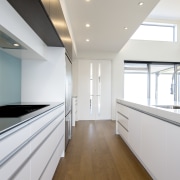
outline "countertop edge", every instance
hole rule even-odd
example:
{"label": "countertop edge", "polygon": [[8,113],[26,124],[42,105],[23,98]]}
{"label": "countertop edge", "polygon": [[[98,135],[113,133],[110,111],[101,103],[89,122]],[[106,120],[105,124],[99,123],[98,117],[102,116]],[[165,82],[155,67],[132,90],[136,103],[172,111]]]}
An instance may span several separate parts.
{"label": "countertop edge", "polygon": [[[11,130],[12,130],[19,126],[23,126],[23,124],[25,124],[30,121],[34,118],[35,118],[43,114],[48,112],[49,111],[50,111],[55,108],[63,105],[64,103],[65,102],[61,102],[57,103],[42,103],[45,104],[50,104],[49,106],[33,112],[26,115],[18,118],[13,118],[15,119],[19,119],[19,122],[18,123],[14,123],[14,124],[0,131],[0,136]],[[0,118],[5,120],[7,119],[5,118]],[[41,103],[36,103],[39,104],[43,104]],[[30,104],[32,103],[27,103]],[[32,104],[34,104],[33,102]]]}
{"label": "countertop edge", "polygon": [[179,121],[180,114],[169,110],[156,107],[151,105],[147,105],[135,102],[133,102],[126,100],[121,99],[117,99],[116,102],[130,108],[140,112],[148,115],[159,119],[166,122],[180,127],[180,119]]}

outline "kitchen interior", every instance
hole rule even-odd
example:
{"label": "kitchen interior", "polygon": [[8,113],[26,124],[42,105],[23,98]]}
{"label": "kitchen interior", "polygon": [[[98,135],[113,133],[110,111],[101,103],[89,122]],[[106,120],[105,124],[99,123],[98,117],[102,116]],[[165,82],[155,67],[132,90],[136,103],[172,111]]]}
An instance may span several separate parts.
{"label": "kitchen interior", "polygon": [[[180,90],[179,71],[180,53],[179,38],[180,12],[178,8],[180,4],[178,0],[168,0],[120,1],[113,2],[100,0],[80,0],[76,1],[66,0],[26,0],[1,0],[0,7],[0,140],[0,178],[5,179],[52,179],[59,162],[65,157],[69,142],[73,139],[72,131],[81,121],[92,120],[96,121],[105,120],[111,120],[115,122],[114,132],[121,138],[153,179],[161,180],[180,179],[180,173],[178,169],[180,165],[180,144],[178,140],[180,136],[180,123],[179,119],[180,107]],[[172,27],[174,35],[172,41],[162,41],[132,39],[133,34],[143,23],[149,26],[153,26]]]}

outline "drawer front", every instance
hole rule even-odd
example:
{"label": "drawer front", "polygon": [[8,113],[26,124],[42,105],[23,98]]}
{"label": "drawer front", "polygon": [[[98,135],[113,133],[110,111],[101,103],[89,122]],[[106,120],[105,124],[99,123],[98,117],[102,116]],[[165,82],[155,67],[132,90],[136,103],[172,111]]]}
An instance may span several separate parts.
{"label": "drawer front", "polygon": [[[30,145],[27,146],[21,150],[10,159],[4,163],[0,169],[0,179],[5,180],[9,179],[18,180],[22,179],[26,180],[30,180],[30,163],[27,162],[27,159],[30,153]],[[24,163],[26,164],[23,164]]]}
{"label": "drawer front", "polygon": [[[41,149],[41,145],[45,144],[45,142],[41,144],[41,143],[45,138],[51,139],[52,143],[50,141],[48,146],[46,148],[48,153],[48,149],[53,149],[57,145],[60,138],[64,136],[65,127],[64,112],[64,106],[62,106],[49,112],[36,117],[31,120],[23,124],[18,126],[10,131],[1,136],[0,143],[0,177],[3,177],[3,179],[9,179],[12,175],[13,179],[28,179],[30,170],[30,163],[29,158],[35,156],[35,149]],[[50,137],[45,136],[49,133]],[[43,158],[44,156],[42,152]],[[45,156],[46,158],[46,153]]]}
{"label": "drawer front", "polygon": [[[57,138],[53,141],[57,141],[58,137],[60,139],[61,137],[64,133],[64,129],[62,129],[64,125],[65,128],[64,121],[64,117],[63,117],[60,116],[55,119],[49,124],[42,126],[42,128],[33,135],[37,136],[33,139],[32,138],[31,145],[31,150],[32,152],[35,151],[36,148],[38,148],[38,146],[46,140],[46,136],[47,138],[51,133],[53,130],[58,129],[57,134]],[[60,126],[62,130],[61,132],[60,130]]]}
{"label": "drawer front", "polygon": [[[34,154],[31,159],[31,167],[32,179],[41,179],[41,177],[48,168],[50,162],[59,144],[58,144],[60,140],[59,133],[60,130],[63,125],[64,119],[62,122],[58,117],[50,126],[35,138],[31,143],[31,153],[33,153]],[[64,136],[64,135],[65,134],[61,135]],[[60,159],[60,154],[59,157]]]}
{"label": "drawer front", "polygon": [[44,172],[41,177],[42,180],[48,180],[53,179],[53,174],[54,176],[55,171],[60,159],[60,153],[61,155],[64,151],[65,144],[65,140],[64,135],[62,139],[61,138],[59,144],[52,157],[48,165],[48,166]]}
{"label": "drawer front", "polygon": [[117,111],[121,112],[124,116],[128,117],[129,112],[129,108],[123,105],[117,103]]}
{"label": "drawer front", "polygon": [[16,149],[24,143],[30,136],[30,129],[29,125],[25,126],[25,122],[23,125],[18,126],[18,127],[13,129],[11,132],[11,134],[7,135],[9,132],[5,133],[5,138],[2,138],[0,141],[0,161],[7,157],[8,156],[13,152],[17,150]]}
{"label": "drawer front", "polygon": [[118,111],[117,114],[117,120],[120,125],[121,123],[121,125],[127,132],[129,130],[128,123],[129,120],[128,117],[127,117]]}
{"label": "drawer front", "polygon": [[57,117],[61,114],[62,118],[64,115],[64,106],[62,106],[58,108],[54,110],[53,110],[50,112],[46,114],[43,114],[42,117],[41,117],[34,121],[31,125],[31,134],[37,133],[36,132],[40,129],[44,127],[42,126],[45,126],[47,124],[53,119]]}
{"label": "drawer front", "polygon": [[121,137],[126,141],[128,141],[128,131],[125,129],[124,128],[121,124],[118,123],[118,130]]}

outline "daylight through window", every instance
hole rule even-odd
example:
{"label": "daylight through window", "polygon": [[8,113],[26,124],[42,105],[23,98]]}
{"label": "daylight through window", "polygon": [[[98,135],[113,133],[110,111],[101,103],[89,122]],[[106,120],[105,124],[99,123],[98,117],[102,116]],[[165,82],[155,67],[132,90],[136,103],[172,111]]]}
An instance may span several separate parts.
{"label": "daylight through window", "polygon": [[135,32],[131,38],[131,39],[142,40],[162,41],[176,42],[177,41],[176,32],[176,25],[174,24],[166,24],[148,23],[144,23],[140,25],[136,32]]}

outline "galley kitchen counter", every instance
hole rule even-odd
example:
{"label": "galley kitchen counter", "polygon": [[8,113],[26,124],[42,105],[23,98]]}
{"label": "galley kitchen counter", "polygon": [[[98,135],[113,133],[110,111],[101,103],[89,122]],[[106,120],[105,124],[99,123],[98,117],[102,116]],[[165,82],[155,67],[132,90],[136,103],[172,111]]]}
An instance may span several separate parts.
{"label": "galley kitchen counter", "polygon": [[[38,116],[40,117],[47,112],[49,112],[54,109],[63,105],[65,103],[55,103],[49,102],[35,103],[33,102],[29,103],[21,102],[23,103],[9,104],[12,105],[49,105],[47,106],[32,112],[25,115],[23,115],[19,117],[1,117],[0,120],[0,135],[1,135],[6,132],[12,129],[24,124],[28,122],[30,123],[31,122],[29,121]],[[10,111],[9,113],[11,113]]]}
{"label": "galley kitchen counter", "polygon": [[176,105],[180,106],[180,102],[168,101],[157,101],[149,99],[141,100],[143,99],[130,99],[132,100],[126,99],[117,99],[117,103],[121,104],[137,111],[141,112],[159,119],[175,125],[180,126],[180,109],[171,109],[156,107],[156,105]]}

